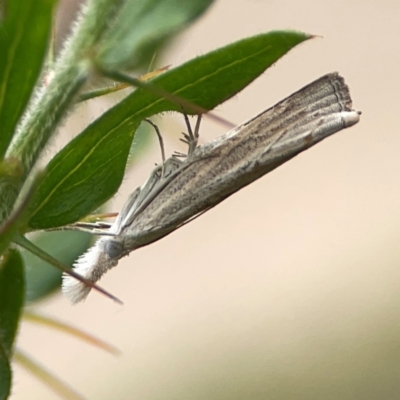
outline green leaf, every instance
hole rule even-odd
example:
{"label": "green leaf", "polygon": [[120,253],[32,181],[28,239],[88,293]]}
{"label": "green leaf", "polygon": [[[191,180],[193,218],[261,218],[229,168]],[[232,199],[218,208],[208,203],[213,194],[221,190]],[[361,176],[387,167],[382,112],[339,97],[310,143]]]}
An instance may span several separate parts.
{"label": "green leaf", "polygon": [[[146,89],[138,89],[91,124],[74,140],[51,160],[45,177],[33,202],[34,206],[29,226],[34,229],[44,229],[64,225],[80,219],[98,207],[115,193],[121,182],[133,133],[140,121],[155,114],[167,111],[181,111],[180,106],[173,101]],[[293,47],[312,36],[292,31],[276,31],[242,40],[188,62],[155,78],[152,82],[152,86],[196,104],[206,109],[211,109],[239,92]]]}
{"label": "green leaf", "polygon": [[128,0],[115,21],[114,25],[110,30],[110,34],[105,39],[98,58],[98,64],[107,69],[133,69],[148,62],[156,52],[159,47],[174,34],[185,28],[192,21],[200,16],[211,4],[213,0],[140,0]]}
{"label": "green leaf", "polygon": [[105,135],[103,131],[93,131],[89,134],[82,134],[78,136],[59,152],[50,162],[47,167],[47,174],[34,197],[31,218],[29,224],[31,228],[41,229],[65,225],[76,221],[96,209],[113,196],[121,184],[131,144],[138,122],[133,121],[127,129],[121,129],[109,130]]}
{"label": "green leaf", "polygon": [[3,261],[0,266],[0,342],[8,358],[12,351],[12,347],[17,330],[22,308],[24,303],[25,283],[25,275],[23,261],[19,252],[15,250],[10,250],[4,257]]}
{"label": "green leaf", "polygon": [[[55,232],[41,232],[28,239],[33,243],[66,265],[72,266],[73,262],[82,254],[84,253],[89,246],[93,236],[87,233],[74,231],[57,231]],[[40,259],[26,250],[20,250],[26,266],[26,301],[31,302],[36,301],[50,294],[60,287],[61,279],[61,271]]]}
{"label": "green leaf", "polygon": [[10,393],[11,385],[11,370],[9,361],[0,343],[0,400],[4,400],[7,399]]}
{"label": "green leaf", "polygon": [[52,24],[53,10],[57,0],[19,0],[7,2],[5,19],[0,29],[0,116],[1,126],[0,149],[0,158],[4,155],[15,129],[17,123],[28,102],[35,84],[39,76],[47,48]]}
{"label": "green leaf", "polygon": [[[295,46],[312,37],[311,35],[292,31],[274,31],[241,40],[192,60],[178,67],[161,74],[151,81],[153,86],[173,96],[185,99],[205,109],[210,110],[235,95],[260,75],[280,58]],[[118,124],[119,129],[124,124],[129,124],[133,120],[141,120],[152,115],[167,111],[181,111],[181,106],[173,100],[165,98],[162,94],[156,93],[150,88],[137,90],[107,112],[86,129],[88,130],[101,129],[107,130],[112,129]]]}

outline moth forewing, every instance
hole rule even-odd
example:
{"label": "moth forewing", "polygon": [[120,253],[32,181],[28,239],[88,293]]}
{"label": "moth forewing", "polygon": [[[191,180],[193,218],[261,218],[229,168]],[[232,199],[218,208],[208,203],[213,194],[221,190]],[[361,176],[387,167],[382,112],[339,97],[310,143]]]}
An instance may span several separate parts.
{"label": "moth forewing", "polygon": [[217,204],[225,198],[326,137],[357,122],[360,114],[351,110],[351,103],[347,87],[337,74],[331,74],[322,78],[284,101],[224,135],[196,149],[188,167],[174,179],[173,184],[164,189],[133,222],[126,234],[131,240],[135,239],[137,243],[146,242],[145,234],[179,225],[196,214]]}
{"label": "moth forewing", "polygon": [[118,229],[120,234],[125,229],[129,229],[136,216],[140,214],[148,205],[176,176],[179,173],[187,166],[181,161],[172,157],[165,161],[164,165],[156,168],[152,173],[150,177],[140,189],[140,193],[136,200],[131,206],[125,207],[122,208],[128,210]]}
{"label": "moth forewing", "polygon": [[[193,144],[189,142],[190,154],[183,162],[170,158],[164,164],[164,176],[160,176],[161,166],[155,169],[148,180],[128,201],[110,230],[116,233],[114,237],[101,238],[86,254],[80,257],[74,265],[75,271],[95,282],[109,269],[117,265],[119,259],[137,248],[147,245],[169,234],[197,215],[213,207],[229,196],[325,138],[358,122],[360,113],[353,110],[347,85],[336,72],[324,76],[308,85],[271,108],[213,141],[194,148]],[[74,303],[84,299],[91,289],[70,277],[63,277],[63,291]]]}

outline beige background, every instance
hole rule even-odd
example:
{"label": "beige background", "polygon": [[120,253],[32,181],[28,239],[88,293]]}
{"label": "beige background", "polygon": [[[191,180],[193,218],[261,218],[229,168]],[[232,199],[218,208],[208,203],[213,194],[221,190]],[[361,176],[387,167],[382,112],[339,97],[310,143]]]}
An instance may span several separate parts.
{"label": "beige background", "polygon": [[[400,395],[400,92],[399,76],[400,46],[400,4],[396,1],[337,0],[333,2],[310,0],[219,0],[199,22],[177,41],[163,62],[174,65],[243,37],[275,29],[291,28],[323,36],[296,48],[236,97],[218,108],[218,114],[235,123],[242,122],[323,74],[336,70],[341,72],[350,86],[355,108],[363,111],[360,124],[323,142],[229,199],[205,215],[159,242],[132,254],[102,280],[101,284],[126,302],[122,308],[95,293],[82,305],[72,308],[60,294],[38,305],[37,310],[51,316],[57,316],[114,344],[124,353],[117,358],[61,334],[25,323],[22,327],[18,345],[90,399],[297,399],[399,399]],[[55,395],[17,366],[12,399],[54,399]],[[159,160],[159,149],[155,147],[150,160],[131,171],[111,208],[118,210],[129,192],[146,178],[153,164]],[[79,110],[75,121],[69,121],[63,132],[66,139],[76,134],[78,127],[91,121],[100,112],[91,104]],[[202,137],[207,140],[224,133],[223,127],[208,122],[203,126]],[[176,130],[175,139],[167,139],[171,150],[181,129],[174,121],[169,129]]]}

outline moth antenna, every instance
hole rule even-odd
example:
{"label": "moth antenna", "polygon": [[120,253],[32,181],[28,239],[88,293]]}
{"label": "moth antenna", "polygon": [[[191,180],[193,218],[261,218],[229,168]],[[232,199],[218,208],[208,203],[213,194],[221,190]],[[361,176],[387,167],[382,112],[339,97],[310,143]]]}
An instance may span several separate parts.
{"label": "moth antenna", "polygon": [[145,119],[145,121],[151,125],[152,125],[155,130],[159,140],[161,150],[162,160],[162,176],[164,176],[164,166],[166,158],[165,155],[165,150],[162,136],[159,129],[157,125],[149,119]]}

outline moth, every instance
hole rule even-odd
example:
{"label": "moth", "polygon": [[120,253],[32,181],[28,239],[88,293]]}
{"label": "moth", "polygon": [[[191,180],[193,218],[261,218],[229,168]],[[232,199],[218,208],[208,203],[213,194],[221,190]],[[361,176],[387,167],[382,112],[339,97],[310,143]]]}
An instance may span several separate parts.
{"label": "moth", "polygon": [[[103,224],[101,229],[94,229],[94,233],[103,235],[93,246],[74,263],[74,271],[92,282],[96,282],[110,269],[116,266],[119,260],[139,248],[150,244],[164,237],[198,216],[212,208],[231,195],[320,141],[335,133],[358,123],[361,113],[353,110],[348,87],[339,73],[330,73],[311,83],[265,111],[216,139],[201,146],[197,145],[199,134],[200,116],[193,131],[188,124],[188,133],[184,135],[189,147],[187,155],[182,161],[176,154],[155,168],[146,182],[131,194],[113,224]],[[90,291],[90,287],[68,275],[63,275],[62,292],[74,303],[82,301]]]}

